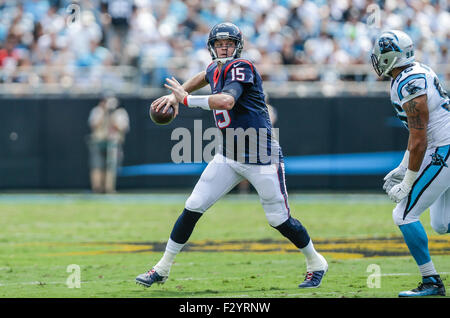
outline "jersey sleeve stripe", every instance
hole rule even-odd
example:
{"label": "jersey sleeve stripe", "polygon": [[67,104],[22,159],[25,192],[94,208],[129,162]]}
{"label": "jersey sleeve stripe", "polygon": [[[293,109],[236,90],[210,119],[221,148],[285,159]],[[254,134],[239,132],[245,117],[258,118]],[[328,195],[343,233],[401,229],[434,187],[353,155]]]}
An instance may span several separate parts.
{"label": "jersey sleeve stripe", "polygon": [[218,83],[220,77],[220,73],[218,68],[216,68],[213,75],[214,87],[216,87]]}
{"label": "jersey sleeve stripe", "polygon": [[404,111],[401,105],[396,103],[392,103],[393,107],[395,108],[398,113],[403,113]]}
{"label": "jersey sleeve stripe", "polygon": [[427,94],[426,89],[427,88],[423,89],[416,93],[412,95],[409,95],[403,99],[402,104],[403,104],[410,101],[411,100],[422,95],[426,95]]}

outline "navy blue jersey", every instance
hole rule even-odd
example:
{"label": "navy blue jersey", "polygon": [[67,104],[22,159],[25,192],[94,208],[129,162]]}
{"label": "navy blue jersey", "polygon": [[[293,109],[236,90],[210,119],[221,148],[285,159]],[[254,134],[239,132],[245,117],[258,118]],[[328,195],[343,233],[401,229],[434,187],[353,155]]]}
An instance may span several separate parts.
{"label": "navy blue jersey", "polygon": [[272,132],[272,126],[262,87],[262,79],[252,63],[245,59],[234,59],[224,64],[219,73],[218,64],[214,62],[208,66],[205,77],[210,85],[213,94],[224,93],[232,95],[235,99],[235,106],[230,110],[213,110],[216,125],[222,133],[223,139],[223,145],[222,149],[223,155],[236,161],[253,164],[267,164],[279,162],[282,158],[281,149]]}

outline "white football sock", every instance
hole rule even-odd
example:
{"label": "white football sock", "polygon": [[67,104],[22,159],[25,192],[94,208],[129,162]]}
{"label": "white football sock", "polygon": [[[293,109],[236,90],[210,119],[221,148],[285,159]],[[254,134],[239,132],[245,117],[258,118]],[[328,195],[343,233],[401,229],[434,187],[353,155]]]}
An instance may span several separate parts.
{"label": "white football sock", "polygon": [[310,240],[310,241],[306,247],[300,249],[301,252],[305,255],[306,259],[307,267],[307,271],[312,271],[325,270],[327,265],[327,264],[325,260],[315,249],[312,240]]}
{"label": "white football sock", "polygon": [[422,276],[427,276],[436,275],[438,274],[436,270],[432,261],[429,261],[429,262],[419,266],[419,270],[420,270]]}
{"label": "white football sock", "polygon": [[154,268],[158,274],[164,276],[168,276],[172,265],[176,256],[181,250],[184,246],[186,244],[180,244],[175,242],[169,238],[166,247],[164,254],[160,261],[154,266]]}

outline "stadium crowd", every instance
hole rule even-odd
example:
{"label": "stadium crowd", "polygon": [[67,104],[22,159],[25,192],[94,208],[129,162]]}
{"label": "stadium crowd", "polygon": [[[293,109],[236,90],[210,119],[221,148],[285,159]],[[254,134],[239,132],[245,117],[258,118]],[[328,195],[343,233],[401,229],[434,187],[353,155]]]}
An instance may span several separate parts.
{"label": "stadium crowd", "polygon": [[[416,58],[430,66],[449,63],[448,50],[450,42],[450,15],[447,1],[403,0],[370,1],[366,0],[184,0],[82,0],[78,1],[56,0],[0,0],[0,83],[73,83],[91,85],[96,82],[120,83],[123,79],[123,70],[119,74],[110,70],[131,66],[137,73],[136,77],[139,85],[160,87],[168,74],[177,74],[184,79],[205,68],[211,61],[206,45],[209,29],[218,22],[230,21],[241,27],[245,40],[243,57],[250,59],[259,65],[265,80],[277,81],[296,80],[321,80],[321,74],[316,72],[291,72],[288,65],[358,65],[370,63],[369,52],[380,29],[391,28],[405,30],[416,44]],[[361,80],[366,77],[351,76],[349,80]]]}

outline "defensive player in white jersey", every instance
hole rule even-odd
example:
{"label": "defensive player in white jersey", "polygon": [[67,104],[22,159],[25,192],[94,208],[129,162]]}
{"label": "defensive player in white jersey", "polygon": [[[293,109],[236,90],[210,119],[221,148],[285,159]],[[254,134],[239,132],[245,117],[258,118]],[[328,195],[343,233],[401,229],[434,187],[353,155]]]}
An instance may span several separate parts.
{"label": "defensive player in white jersey", "polygon": [[413,42],[407,34],[401,31],[394,30],[383,32],[376,41],[371,56],[373,66],[378,76],[391,76],[391,101],[397,114],[409,131],[409,138],[406,152],[400,165],[385,176],[383,188],[397,205],[393,211],[394,223],[399,226],[409,250],[416,262],[422,275],[422,281],[417,288],[399,293],[399,297],[407,297],[437,295],[445,295],[445,287],[430,258],[427,235],[419,219],[420,215],[429,208],[431,217],[431,226],[439,234],[450,233],[450,209],[450,100],[434,71],[426,65],[415,62]]}

